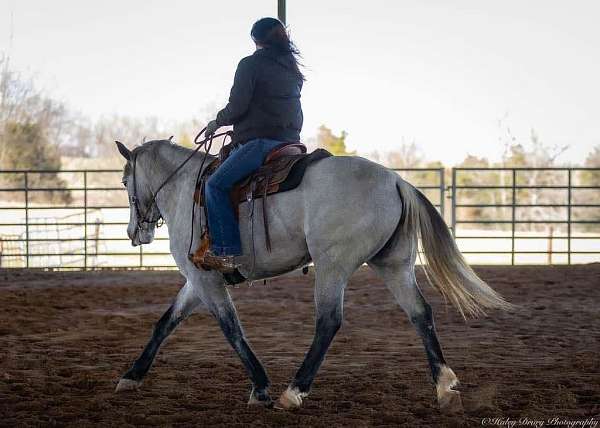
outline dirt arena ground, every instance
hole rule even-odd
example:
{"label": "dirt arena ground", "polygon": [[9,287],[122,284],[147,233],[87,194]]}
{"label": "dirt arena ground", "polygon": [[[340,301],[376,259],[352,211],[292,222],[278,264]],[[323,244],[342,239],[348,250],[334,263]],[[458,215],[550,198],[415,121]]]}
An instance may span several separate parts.
{"label": "dirt arena ground", "polygon": [[[0,271],[0,426],[44,425],[73,426],[289,426],[481,426],[483,417],[540,420],[556,417],[566,420],[600,419],[600,264],[568,267],[478,267],[480,275],[521,309],[515,313],[493,313],[487,318],[463,322],[455,310],[446,306],[421,277],[421,283],[435,311],[438,331],[448,362],[460,378],[465,414],[448,418],[437,410],[423,347],[415,332],[380,281],[367,268],[355,274],[346,292],[344,323],[320,371],[311,394],[300,411],[288,412],[247,407],[249,384],[243,368],[210,316],[201,312],[188,319],[166,343],[140,391],[122,395],[112,393],[117,381],[143,347],[153,326],[183,282],[177,272],[66,272]],[[310,275],[282,277],[264,285],[231,289],[248,337],[270,374],[274,399],[284,389],[300,364],[312,338],[313,322],[312,279]]]}

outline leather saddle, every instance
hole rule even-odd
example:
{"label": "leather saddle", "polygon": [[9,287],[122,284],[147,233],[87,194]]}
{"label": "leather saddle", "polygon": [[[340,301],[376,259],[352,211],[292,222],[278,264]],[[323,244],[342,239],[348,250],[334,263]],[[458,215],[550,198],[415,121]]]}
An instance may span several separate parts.
{"label": "leather saddle", "polygon": [[[263,198],[268,195],[293,189],[299,185],[304,174],[306,167],[313,162],[322,158],[332,156],[327,150],[321,149],[308,153],[305,145],[301,143],[286,143],[274,148],[267,156],[259,169],[235,185],[230,194],[233,206],[236,210],[239,203],[256,199]],[[200,206],[204,206],[204,186],[206,181],[218,168],[224,160],[216,158],[203,172],[196,186],[194,197],[195,202]]]}
{"label": "leather saddle", "polygon": [[[262,199],[266,247],[271,252],[271,247],[266,206],[268,194],[269,195],[294,189],[301,183],[305,170],[311,163],[333,155],[326,150],[320,148],[308,154],[305,144],[298,143],[284,143],[274,148],[267,156],[261,167],[249,176],[235,185],[231,192],[230,196],[235,212],[239,217],[239,204],[243,202],[251,202],[255,199]],[[196,185],[194,196],[195,203],[205,207],[204,191],[206,182],[212,173],[216,171],[225,159],[216,158],[204,169]],[[194,254],[189,257],[198,267],[202,267],[203,255],[210,245],[206,225],[204,225],[201,244]]]}
{"label": "leather saddle", "polygon": [[302,159],[306,157],[307,148],[304,144],[298,143],[286,143],[281,146],[275,147],[267,156],[261,167],[247,178],[236,184],[231,193],[232,202],[237,214],[238,210],[238,203],[246,201],[250,201],[253,199],[264,198],[268,195],[278,192],[281,184],[288,178],[293,167]]}

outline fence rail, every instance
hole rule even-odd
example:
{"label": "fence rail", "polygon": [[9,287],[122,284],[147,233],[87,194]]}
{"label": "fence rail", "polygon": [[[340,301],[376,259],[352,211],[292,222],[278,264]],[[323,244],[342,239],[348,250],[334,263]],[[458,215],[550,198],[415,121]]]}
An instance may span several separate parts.
{"label": "fence rail", "polygon": [[[579,263],[600,260],[600,168],[420,168],[395,169],[405,179],[424,192],[448,222],[461,250],[471,262],[512,264],[531,263]],[[130,216],[126,193],[120,183],[122,170],[0,170],[0,267],[25,267],[90,269],[105,268],[169,268],[175,266],[168,250],[168,235],[164,229],[159,230],[153,244],[131,248],[125,230]],[[450,199],[451,209],[446,211],[446,199]]]}

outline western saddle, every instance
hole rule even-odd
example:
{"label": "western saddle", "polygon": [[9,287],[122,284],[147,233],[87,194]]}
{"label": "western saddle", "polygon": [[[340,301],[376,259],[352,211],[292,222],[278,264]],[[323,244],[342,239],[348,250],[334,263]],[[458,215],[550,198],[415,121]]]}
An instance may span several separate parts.
{"label": "western saddle", "polygon": [[[271,251],[266,204],[268,195],[293,189],[299,185],[306,168],[310,163],[332,155],[324,149],[318,149],[308,155],[306,145],[299,143],[285,143],[274,148],[267,156],[261,167],[248,177],[235,185],[231,192],[230,196],[235,212],[239,217],[239,204],[243,202],[251,202],[256,199],[262,199],[263,209],[263,221],[265,233],[265,242],[267,250]],[[206,182],[212,173],[227,159],[221,155],[214,159],[202,172],[196,185],[194,196],[195,203],[204,208],[206,219],[206,210],[204,194]],[[203,224],[200,247],[190,256],[190,260],[199,268],[206,269],[203,265],[203,258],[210,245],[209,233],[207,224]],[[254,209],[253,203],[250,209]]]}

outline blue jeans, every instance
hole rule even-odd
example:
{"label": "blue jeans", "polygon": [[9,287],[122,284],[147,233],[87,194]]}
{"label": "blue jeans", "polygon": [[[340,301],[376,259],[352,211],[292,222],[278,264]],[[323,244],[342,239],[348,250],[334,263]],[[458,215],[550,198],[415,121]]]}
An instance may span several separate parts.
{"label": "blue jeans", "polygon": [[206,184],[205,194],[208,216],[209,231],[211,238],[211,251],[216,255],[242,255],[239,227],[230,199],[230,193],[235,184],[248,176],[259,168],[270,151],[275,147],[283,144],[283,142],[269,139],[254,139],[235,149],[226,160],[208,180]]}

